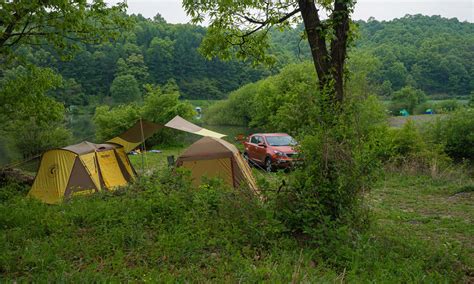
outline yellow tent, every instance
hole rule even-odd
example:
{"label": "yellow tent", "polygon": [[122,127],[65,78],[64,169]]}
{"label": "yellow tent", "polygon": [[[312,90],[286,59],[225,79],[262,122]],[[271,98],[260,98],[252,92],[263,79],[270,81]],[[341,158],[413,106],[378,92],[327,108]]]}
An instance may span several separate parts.
{"label": "yellow tent", "polygon": [[176,163],[178,167],[183,167],[190,170],[194,185],[198,186],[202,182],[201,178],[205,176],[209,178],[218,177],[222,179],[229,185],[235,187],[246,186],[252,190],[257,194],[260,194],[250,168],[241,155],[237,148],[233,145],[221,139],[212,137],[204,137],[199,140],[186,149],[184,153],[178,158]]}
{"label": "yellow tent", "polygon": [[58,203],[74,195],[81,194],[87,194],[105,189],[112,190],[118,186],[122,186],[135,179],[136,174],[124,150],[123,146],[111,143],[105,144],[96,144],[85,141],[81,143],[58,149],[49,150],[42,155],[40,165],[33,185],[28,195],[50,204]]}

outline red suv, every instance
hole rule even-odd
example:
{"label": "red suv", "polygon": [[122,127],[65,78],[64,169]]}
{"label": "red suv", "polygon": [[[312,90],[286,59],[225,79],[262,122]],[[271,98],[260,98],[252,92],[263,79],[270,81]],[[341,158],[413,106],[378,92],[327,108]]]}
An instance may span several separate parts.
{"label": "red suv", "polygon": [[266,171],[271,172],[278,168],[287,169],[293,166],[294,162],[298,159],[296,157],[297,153],[294,148],[297,144],[295,140],[292,137],[285,133],[257,133],[249,136],[246,141],[243,142],[245,150],[243,154],[244,158],[252,164],[256,164],[260,166],[263,166]]}

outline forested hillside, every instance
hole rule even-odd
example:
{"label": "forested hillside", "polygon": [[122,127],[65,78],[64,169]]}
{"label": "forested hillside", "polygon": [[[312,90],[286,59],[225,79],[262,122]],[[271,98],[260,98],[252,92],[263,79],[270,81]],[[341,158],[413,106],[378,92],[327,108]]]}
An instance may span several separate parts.
{"label": "forested hillside", "polygon": [[129,84],[141,86],[146,83],[157,84],[163,84],[170,80],[175,80],[181,90],[183,98],[194,99],[223,99],[227,93],[245,84],[257,80],[269,73],[262,68],[252,68],[247,64],[238,61],[224,62],[217,60],[208,60],[199,54],[198,48],[201,41],[206,32],[205,28],[199,26],[186,24],[169,24],[158,14],[154,19],[146,19],[141,16],[130,16],[133,24],[131,29],[122,31],[119,39],[108,43],[97,45],[84,45],[78,53],[70,60],[63,60],[49,48],[22,50],[35,65],[55,68],[67,81],[65,85],[66,90],[61,90],[57,98],[69,105],[84,105],[95,100],[102,100],[112,95],[114,82],[119,86],[125,75],[133,75],[132,81],[124,80]]}
{"label": "forested hillside", "polygon": [[[448,19],[437,16],[408,15],[402,18],[382,22],[372,19],[366,22],[362,21],[356,22],[358,27],[358,37],[352,50],[351,58],[362,56],[369,56],[375,59],[373,63],[375,68],[368,79],[378,87],[378,94],[389,98],[392,93],[408,85],[422,90],[432,98],[450,98],[468,96],[474,89],[474,24],[466,22],[460,22],[456,19]],[[274,48],[280,58],[292,62],[296,60],[309,58],[309,50],[306,41],[302,41],[297,45],[303,29],[299,28],[281,33],[277,32],[272,33]]]}
{"label": "forested hillside", "polygon": [[[309,58],[309,51],[306,41],[300,41],[302,26],[282,32],[276,31],[272,33],[272,53],[276,59],[275,68],[263,67],[253,68],[248,64],[237,61],[224,62],[216,59],[209,61],[199,53],[198,48],[201,41],[206,32],[206,28],[187,24],[167,24],[161,16],[157,15],[154,19],[147,19],[140,16],[132,16],[134,28],[123,32],[119,40],[96,46],[86,45],[70,60],[63,61],[52,49],[23,48],[22,52],[30,62],[39,66],[52,67],[60,73],[65,80],[63,87],[55,92],[55,97],[67,105],[80,105],[95,104],[99,102],[112,103],[114,95],[120,97],[120,90],[114,94],[113,89],[121,90],[124,85],[137,86],[131,90],[138,90],[135,99],[143,93],[142,85],[146,83],[163,84],[170,80],[175,80],[181,90],[182,98],[195,99],[223,99],[230,92],[249,82],[253,82],[265,77],[288,64],[304,60]],[[415,15],[389,21],[380,22],[375,20],[357,22],[358,30],[358,38],[351,54],[351,58],[363,56],[373,57],[375,69],[367,78],[376,86],[378,95],[389,97],[394,92],[408,85],[420,89],[433,98],[467,97],[474,89],[474,50],[474,24],[451,19]]]}

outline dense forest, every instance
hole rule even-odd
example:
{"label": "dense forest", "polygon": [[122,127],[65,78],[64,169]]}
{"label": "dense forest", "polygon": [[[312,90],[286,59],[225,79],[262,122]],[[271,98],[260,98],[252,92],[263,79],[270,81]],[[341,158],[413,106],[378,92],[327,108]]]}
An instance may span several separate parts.
{"label": "dense forest", "polygon": [[[227,97],[228,93],[250,82],[256,81],[276,72],[288,64],[309,59],[309,49],[305,41],[301,41],[302,27],[298,27],[281,32],[273,30],[271,52],[275,59],[274,66],[261,66],[252,68],[250,64],[234,60],[224,62],[217,59],[208,60],[200,54],[198,49],[201,41],[206,32],[206,28],[188,24],[168,24],[159,14],[152,19],[147,19],[139,15],[130,17],[134,21],[133,28],[122,32],[119,40],[99,45],[84,45],[71,60],[65,60],[51,48],[22,48],[19,52],[23,54],[28,61],[38,66],[52,67],[65,79],[63,86],[55,91],[53,95],[67,106],[103,103],[120,103],[140,99],[144,91],[143,84],[163,84],[171,80],[175,81],[180,89],[182,98],[191,99],[221,99]],[[364,56],[373,58],[374,67],[368,78],[377,89],[378,94],[388,98],[394,92],[408,85],[423,90],[430,98],[460,98],[468,96],[474,89],[474,50],[474,24],[435,16],[431,17],[419,15],[407,16],[400,19],[382,22],[371,19],[367,22],[357,21],[358,37],[349,57],[355,58]]]}
{"label": "dense forest", "polygon": [[[108,43],[97,45],[83,45],[71,60],[61,60],[61,56],[49,48],[35,49],[28,49],[23,51],[33,63],[39,66],[52,67],[56,70],[66,79],[65,89],[58,92],[57,99],[68,105],[84,105],[94,102],[110,102],[109,96],[121,95],[113,92],[114,88],[121,89],[121,82],[127,85],[136,85],[142,94],[142,85],[147,83],[162,84],[174,79],[181,90],[183,98],[194,99],[223,99],[228,92],[237,88],[246,83],[254,81],[269,73],[263,69],[253,68],[239,61],[224,62],[217,60],[208,60],[199,54],[198,49],[200,43],[206,32],[205,28],[199,26],[186,24],[167,24],[159,14],[152,19],[147,19],[139,15],[129,17],[133,24],[131,29],[123,30],[119,39]],[[128,101],[133,101],[135,96],[131,95]]]}
{"label": "dense forest", "polygon": [[[373,58],[374,69],[368,79],[378,87],[378,94],[388,98],[394,92],[408,85],[422,90],[429,96],[434,99],[462,97],[468,96],[474,89],[474,24],[466,22],[461,22],[456,19],[448,19],[437,16],[408,15],[402,18],[389,21],[378,21],[372,18],[367,21],[357,21],[358,31],[358,37],[352,50],[351,58],[365,56]],[[274,49],[279,56],[288,60],[303,59],[309,58],[309,47],[305,41],[301,41],[298,46],[293,45],[300,38],[303,29],[300,27],[283,33],[273,32]]]}

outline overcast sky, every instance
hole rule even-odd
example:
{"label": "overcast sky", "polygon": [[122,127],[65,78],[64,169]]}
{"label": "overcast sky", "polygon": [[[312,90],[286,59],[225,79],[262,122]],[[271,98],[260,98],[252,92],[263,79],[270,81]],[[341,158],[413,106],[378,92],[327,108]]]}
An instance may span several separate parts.
{"label": "overcast sky", "polygon": [[[474,0],[358,0],[353,17],[356,21],[360,19],[365,20],[372,16],[379,20],[390,20],[394,18],[398,18],[408,14],[441,15],[442,17],[451,18],[455,17],[462,21],[474,22]],[[141,14],[146,17],[151,18],[159,12],[168,23],[187,23],[189,19],[181,6],[181,0],[128,0],[128,14]],[[105,0],[109,3],[115,3],[119,0]]]}

